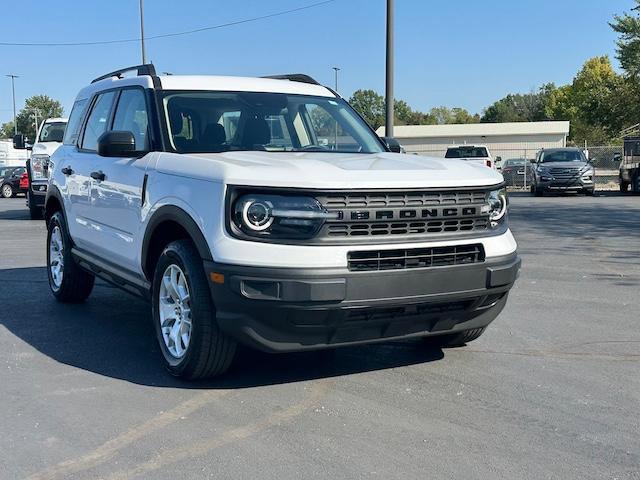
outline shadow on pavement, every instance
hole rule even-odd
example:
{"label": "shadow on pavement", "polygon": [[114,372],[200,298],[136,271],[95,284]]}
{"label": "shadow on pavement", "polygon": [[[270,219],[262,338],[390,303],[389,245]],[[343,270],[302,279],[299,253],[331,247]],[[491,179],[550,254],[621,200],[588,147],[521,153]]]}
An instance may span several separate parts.
{"label": "shadow on pavement", "polygon": [[234,365],[228,374],[218,379],[200,382],[186,382],[172,377],[163,369],[147,303],[104,283],[97,283],[91,296],[84,305],[59,304],[49,293],[45,267],[0,270],[4,311],[0,323],[13,334],[43,354],[58,362],[102,375],[144,385],[183,388],[208,388],[231,389],[295,382],[405,366],[438,360],[445,356],[441,349],[427,346],[421,341],[403,341],[343,348],[325,351],[273,355],[242,348]]}

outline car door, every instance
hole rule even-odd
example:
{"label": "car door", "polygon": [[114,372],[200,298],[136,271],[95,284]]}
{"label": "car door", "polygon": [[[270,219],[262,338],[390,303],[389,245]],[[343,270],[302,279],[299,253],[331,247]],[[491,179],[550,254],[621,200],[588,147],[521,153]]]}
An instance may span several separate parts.
{"label": "car door", "polygon": [[146,169],[150,159],[154,154],[149,152],[149,120],[146,95],[144,89],[139,87],[123,88],[119,93],[110,130],[132,132],[136,143],[136,151],[142,153],[132,157],[120,158],[95,156],[94,170],[100,177],[93,180],[91,218],[99,226],[101,239],[95,251],[101,257],[133,272],[140,272],[139,250],[139,233],[141,221],[142,195]]}
{"label": "car door", "polygon": [[59,169],[65,177],[65,187],[62,192],[66,203],[65,208],[67,219],[68,228],[76,246],[84,250],[93,251],[100,240],[100,227],[92,217],[92,196],[93,180],[90,175],[94,172],[97,158],[97,139],[108,127],[117,91],[107,91],[95,95],[90,103],[89,112],[79,134],[76,138],[76,145],[70,148],[66,148],[58,158],[56,154],[56,160],[59,164]]}

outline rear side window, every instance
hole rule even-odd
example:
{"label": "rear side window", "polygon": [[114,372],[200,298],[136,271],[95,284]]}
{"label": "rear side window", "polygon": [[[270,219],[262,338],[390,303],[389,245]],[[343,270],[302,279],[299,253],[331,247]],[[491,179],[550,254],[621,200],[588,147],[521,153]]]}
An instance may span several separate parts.
{"label": "rear side window", "polygon": [[107,130],[109,118],[115,94],[115,92],[111,91],[99,95],[87,120],[82,141],[81,148],[86,150],[97,151],[98,138]]}
{"label": "rear side window", "polygon": [[148,118],[145,97],[143,90],[139,89],[125,89],[121,93],[115,115],[112,130],[121,131],[128,131],[133,133],[135,139],[137,151],[145,151],[149,150],[148,141]]}
{"label": "rear side window", "polygon": [[87,99],[79,100],[74,103],[65,132],[63,142],[66,145],[75,145],[77,141],[81,122],[86,107]]}

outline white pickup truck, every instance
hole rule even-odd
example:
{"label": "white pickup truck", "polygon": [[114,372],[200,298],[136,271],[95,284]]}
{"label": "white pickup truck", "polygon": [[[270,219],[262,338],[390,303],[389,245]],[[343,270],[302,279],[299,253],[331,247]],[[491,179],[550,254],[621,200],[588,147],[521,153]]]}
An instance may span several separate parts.
{"label": "white pickup truck", "polygon": [[495,170],[497,169],[497,165],[487,147],[483,145],[463,145],[459,146],[454,146],[448,147],[444,158],[461,160],[489,167]]}
{"label": "white pickup truck", "polygon": [[238,342],[269,352],[290,352],[422,336],[442,346],[457,346],[478,338],[504,307],[521,265],[514,239],[508,227],[507,199],[501,174],[463,162],[392,153],[345,100],[304,74],[263,78],[157,75],[150,64],[110,73],[95,80],[77,95],[62,144],[50,158],[50,177],[46,203],[48,279],[52,293],[61,302],[82,302],[90,295],[95,276],[151,301],[153,320],[164,364],[173,375],[194,379],[223,373],[230,366]]}

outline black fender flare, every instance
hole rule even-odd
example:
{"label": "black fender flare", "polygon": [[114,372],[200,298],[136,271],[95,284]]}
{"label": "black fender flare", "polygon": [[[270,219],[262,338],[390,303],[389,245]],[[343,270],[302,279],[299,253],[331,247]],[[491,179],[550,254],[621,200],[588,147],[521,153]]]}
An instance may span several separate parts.
{"label": "black fender flare", "polygon": [[57,186],[50,183],[48,186],[44,204],[45,210],[45,214],[48,210],[48,206],[50,203],[52,198],[56,199],[62,208],[62,215],[66,217],[64,210],[64,204],[63,197]]}
{"label": "black fender flare", "polygon": [[165,205],[155,211],[147,224],[142,244],[141,261],[145,274],[149,274],[146,270],[146,264],[149,252],[149,245],[154,232],[159,225],[166,221],[171,221],[180,225],[189,235],[194,242],[200,256],[204,260],[212,261],[213,259],[207,242],[201,229],[189,214],[184,210],[178,207],[171,205]]}

